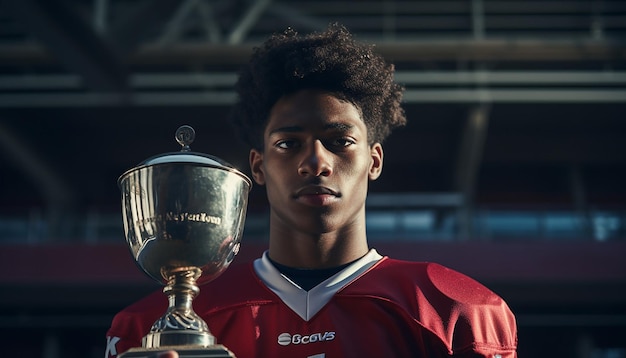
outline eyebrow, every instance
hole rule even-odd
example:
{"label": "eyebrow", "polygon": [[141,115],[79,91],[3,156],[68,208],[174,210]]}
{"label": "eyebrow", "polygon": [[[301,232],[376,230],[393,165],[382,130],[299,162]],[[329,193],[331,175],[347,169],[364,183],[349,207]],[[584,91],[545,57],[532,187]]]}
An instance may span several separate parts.
{"label": "eyebrow", "polygon": [[334,123],[330,123],[324,126],[324,129],[327,130],[331,129],[332,130],[336,130],[344,132],[346,132],[354,128],[354,125],[349,124],[341,122],[338,122]]}
{"label": "eyebrow", "polygon": [[[336,123],[329,123],[324,126],[324,130],[335,130],[343,132],[346,132],[352,129],[354,125],[338,122]],[[269,135],[272,135],[276,133],[294,133],[304,131],[304,127],[300,126],[285,126],[274,129],[270,131]]]}
{"label": "eyebrow", "polygon": [[291,133],[300,132],[304,130],[304,128],[300,126],[284,126],[286,127],[281,127],[274,129],[269,132],[269,136],[270,135],[277,133]]}

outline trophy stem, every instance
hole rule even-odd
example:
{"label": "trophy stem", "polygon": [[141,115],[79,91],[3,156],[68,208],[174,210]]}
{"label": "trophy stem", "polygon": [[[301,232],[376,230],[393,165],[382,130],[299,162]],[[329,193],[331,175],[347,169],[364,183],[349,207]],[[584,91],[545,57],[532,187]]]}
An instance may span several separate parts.
{"label": "trophy stem", "polygon": [[162,274],[168,282],[163,291],[168,297],[169,306],[164,316],[155,322],[150,331],[143,339],[143,348],[132,348],[118,357],[123,358],[150,358],[154,352],[161,350],[176,350],[181,358],[235,358],[234,354],[224,346],[215,344],[215,337],[211,334],[205,321],[193,311],[192,302],[199,292],[196,282],[202,272],[198,267],[181,267],[175,269],[163,270]]}
{"label": "trophy stem", "polygon": [[209,347],[215,344],[215,338],[210,332],[205,321],[194,312],[192,305],[193,300],[200,291],[195,281],[201,276],[201,270],[196,267],[181,267],[170,270],[164,270],[163,277],[167,277],[168,283],[162,291],[168,296],[169,306],[165,314],[154,323],[150,331],[143,339],[143,348],[155,348],[177,346]]}
{"label": "trophy stem", "polygon": [[196,284],[196,280],[200,277],[201,272],[200,269],[193,267],[183,267],[164,274],[168,282],[162,291],[168,296],[169,306],[169,310],[174,310],[178,312],[193,312],[192,302],[199,292],[199,288]]}

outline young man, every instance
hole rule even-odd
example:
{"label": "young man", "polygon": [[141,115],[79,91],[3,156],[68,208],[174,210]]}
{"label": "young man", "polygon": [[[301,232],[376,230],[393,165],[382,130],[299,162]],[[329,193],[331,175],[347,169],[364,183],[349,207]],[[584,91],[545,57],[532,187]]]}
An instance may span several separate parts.
{"label": "young man", "polygon": [[[315,358],[348,357],[516,357],[516,320],[503,300],[479,283],[461,274],[436,264],[400,261],[382,256],[368,246],[366,237],[365,204],[369,181],[379,178],[383,163],[382,143],[392,129],[404,125],[406,120],[401,106],[402,88],[393,82],[393,68],[367,46],[355,42],[345,28],[333,24],[326,32],[301,36],[291,31],[273,37],[255,51],[248,66],[243,69],[237,87],[239,99],[234,112],[234,122],[251,149],[249,158],[253,180],[266,187],[270,208],[269,250],[253,263],[231,267],[220,277],[203,287],[200,294],[194,301],[194,309],[208,324],[217,341],[232,350],[238,358],[267,357]],[[108,341],[116,343],[110,351],[121,352],[140,343],[152,324],[167,308],[166,298],[160,291],[118,313],[108,333]]]}

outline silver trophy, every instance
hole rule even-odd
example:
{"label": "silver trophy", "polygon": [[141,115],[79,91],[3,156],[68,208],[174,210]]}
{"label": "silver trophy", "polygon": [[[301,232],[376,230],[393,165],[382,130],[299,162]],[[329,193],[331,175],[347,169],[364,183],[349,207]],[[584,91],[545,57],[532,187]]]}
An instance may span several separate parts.
{"label": "silver trophy", "polygon": [[163,292],[168,296],[169,306],[165,314],[154,323],[149,333],[143,338],[142,347],[133,348],[118,357],[126,358],[149,357],[159,351],[176,350],[181,357],[234,357],[233,353],[223,346],[217,344],[206,323],[193,310],[192,301],[199,292],[199,286],[214,279],[224,272],[238,252],[243,231],[251,180],[245,175],[219,158],[191,151],[189,147],[195,136],[194,128],[183,126],[177,130],[175,137],[182,147],[181,152],[174,152],[152,157],[120,176],[118,182],[122,196],[122,212],[126,240],[132,255],[139,267],[149,276],[165,286]]}

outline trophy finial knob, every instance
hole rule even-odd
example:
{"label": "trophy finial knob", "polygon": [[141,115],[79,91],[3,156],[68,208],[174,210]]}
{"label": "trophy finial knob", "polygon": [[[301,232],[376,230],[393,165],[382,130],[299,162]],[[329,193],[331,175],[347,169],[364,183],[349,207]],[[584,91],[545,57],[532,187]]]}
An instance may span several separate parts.
{"label": "trophy finial knob", "polygon": [[183,125],[178,128],[175,134],[175,138],[178,143],[182,146],[181,152],[186,152],[190,151],[190,144],[194,141],[195,137],[195,131],[192,127],[187,125]]}

